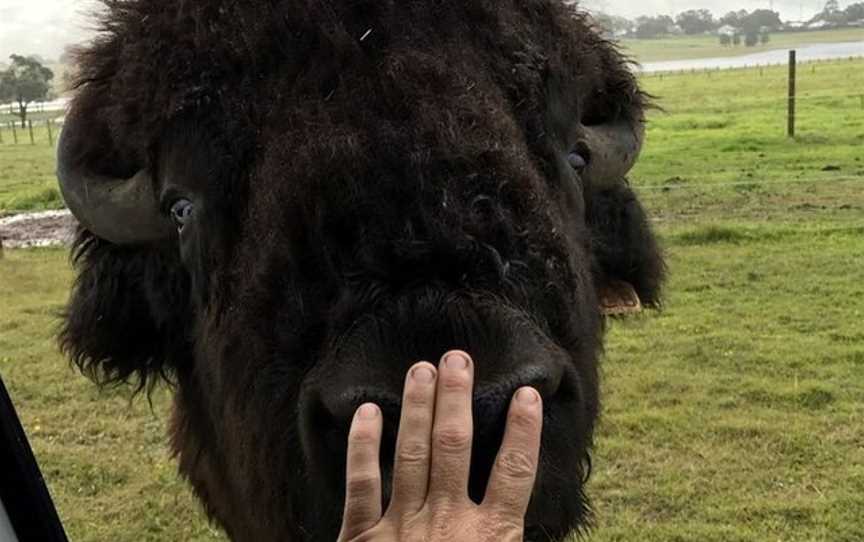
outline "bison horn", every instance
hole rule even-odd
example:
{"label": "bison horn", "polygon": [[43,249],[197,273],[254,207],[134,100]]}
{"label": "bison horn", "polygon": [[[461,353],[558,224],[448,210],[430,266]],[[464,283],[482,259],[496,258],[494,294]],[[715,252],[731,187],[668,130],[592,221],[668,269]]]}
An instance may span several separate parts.
{"label": "bison horn", "polygon": [[96,174],[87,167],[79,150],[82,146],[83,128],[70,114],[65,123],[58,142],[57,161],[57,175],[62,195],[67,207],[81,224],[97,236],[113,243],[123,245],[144,243],[168,237],[173,231],[171,223],[160,212],[150,173],[142,168],[130,178],[117,178]]}
{"label": "bison horn", "polygon": [[583,136],[580,142],[581,147],[587,148],[588,162],[583,175],[584,179],[595,186],[600,186],[620,182],[633,166],[640,152],[644,135],[644,126],[641,120],[631,121],[627,119],[620,119],[611,123],[587,126],[583,126]]}

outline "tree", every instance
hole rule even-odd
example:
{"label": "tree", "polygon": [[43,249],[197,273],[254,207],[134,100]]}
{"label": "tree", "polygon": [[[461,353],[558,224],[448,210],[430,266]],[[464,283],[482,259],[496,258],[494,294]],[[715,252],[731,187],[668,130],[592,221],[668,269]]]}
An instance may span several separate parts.
{"label": "tree", "polygon": [[857,3],[853,3],[846,7],[845,12],[847,22],[851,22],[860,20],[864,20],[864,2],[859,2]]}
{"label": "tree", "polygon": [[0,102],[11,101],[16,102],[18,109],[17,115],[21,120],[22,128],[26,126],[27,107],[33,101],[45,99],[48,95],[50,88],[50,82],[54,75],[52,71],[44,66],[36,59],[14,54],[9,56],[12,62],[9,68],[0,73]]}
{"label": "tree", "polygon": [[843,24],[848,20],[846,11],[841,11],[837,0],[827,0],[822,11],[814,17],[818,20],[823,20],[830,23],[839,24]]}
{"label": "tree", "polygon": [[636,19],[637,26],[636,31],[637,38],[652,38],[669,33],[672,26],[674,26],[674,22],[669,16],[662,15],[653,17],[642,16]]}
{"label": "tree", "polygon": [[685,34],[700,34],[715,29],[717,25],[710,11],[706,9],[693,9],[679,13],[675,19],[676,24],[683,30]]}
{"label": "tree", "polygon": [[727,25],[731,26],[735,28],[740,28],[743,20],[748,16],[747,10],[743,9],[736,11],[730,11],[719,20],[719,25]]}
{"label": "tree", "polygon": [[737,13],[732,10],[724,15],[719,19],[719,23],[721,26],[728,25],[736,28],[739,24],[739,19]]}
{"label": "tree", "polygon": [[782,28],[783,24],[778,13],[767,9],[757,9],[745,17],[741,21],[740,28],[746,33],[757,33],[764,29],[775,31]]}
{"label": "tree", "polygon": [[621,16],[612,15],[599,11],[594,11],[591,15],[595,23],[604,30],[614,35],[627,34],[633,31],[634,25],[633,21]]}
{"label": "tree", "polygon": [[747,32],[745,35],[745,46],[750,47],[755,46],[759,41],[759,34],[756,32]]}
{"label": "tree", "polygon": [[760,42],[762,45],[766,45],[770,40],[770,36],[768,32],[764,32],[760,34]]}
{"label": "tree", "polygon": [[719,37],[720,44],[723,46],[729,46],[731,43],[732,39],[730,35],[728,34],[720,34]]}
{"label": "tree", "polygon": [[598,11],[594,11],[590,13],[591,18],[595,24],[603,30],[607,32],[612,32],[612,19],[610,15],[606,13]]}
{"label": "tree", "polygon": [[736,46],[740,45],[741,41],[741,37],[739,33],[738,35],[737,33],[733,35],[732,40],[734,46]]}

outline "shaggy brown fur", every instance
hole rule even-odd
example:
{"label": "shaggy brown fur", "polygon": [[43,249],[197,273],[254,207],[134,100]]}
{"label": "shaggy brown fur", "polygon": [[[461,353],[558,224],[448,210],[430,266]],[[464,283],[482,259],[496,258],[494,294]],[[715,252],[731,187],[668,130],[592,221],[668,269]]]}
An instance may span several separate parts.
{"label": "shaggy brown fur", "polygon": [[[83,370],[100,382],[133,381],[144,387],[164,375],[177,383],[171,436],[181,467],[211,515],[236,540],[333,540],[339,527],[345,421],[332,412],[333,395],[353,389],[356,401],[372,398],[384,404],[391,444],[402,376],[411,361],[435,358],[448,348],[464,347],[476,357],[478,386],[498,386],[504,399],[521,382],[520,371],[534,358],[567,365],[561,385],[547,400],[541,471],[527,522],[527,539],[559,539],[588,521],[588,504],[582,490],[599,403],[597,365],[602,329],[595,288],[613,279],[631,281],[644,303],[657,303],[663,263],[640,206],[622,178],[615,187],[587,187],[567,164],[566,155],[580,137],[580,127],[621,118],[641,122],[644,99],[619,52],[589,29],[582,14],[551,0],[143,1],[106,1],[102,36],[80,55],[80,84],[69,119],[88,127],[76,159],[101,173],[127,177],[143,167],[151,171],[164,210],[182,196],[195,204],[194,220],[176,237],[146,246],[116,247],[82,229],[75,248],[78,277],[61,338],[62,346]],[[502,401],[474,406],[489,414],[478,428],[471,495],[482,495],[490,459],[500,439]]]}

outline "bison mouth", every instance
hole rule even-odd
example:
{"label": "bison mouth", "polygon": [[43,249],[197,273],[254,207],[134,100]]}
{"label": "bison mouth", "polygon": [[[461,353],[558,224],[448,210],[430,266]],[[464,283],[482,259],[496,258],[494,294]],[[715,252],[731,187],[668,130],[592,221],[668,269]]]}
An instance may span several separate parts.
{"label": "bison mouth", "polygon": [[584,521],[588,506],[581,488],[587,474],[587,460],[596,408],[595,352],[569,351],[558,344],[536,319],[499,301],[487,302],[445,293],[411,298],[401,298],[360,316],[334,340],[304,384],[300,412],[300,433],[311,487],[327,488],[315,504],[313,514],[329,513],[338,516],[341,511],[332,509],[332,502],[341,503],[344,497],[344,476],[347,436],[353,412],[362,402],[371,401],[381,406],[385,420],[381,462],[385,501],[389,501],[391,477],[404,374],[412,363],[422,360],[436,360],[446,351],[456,348],[469,352],[475,361],[474,428],[469,494],[476,503],[482,501],[496,453],[501,445],[508,404],[515,390],[527,384],[539,389],[544,401],[544,427],[541,450],[541,463],[526,523],[529,532],[535,532],[538,539],[562,537]]}

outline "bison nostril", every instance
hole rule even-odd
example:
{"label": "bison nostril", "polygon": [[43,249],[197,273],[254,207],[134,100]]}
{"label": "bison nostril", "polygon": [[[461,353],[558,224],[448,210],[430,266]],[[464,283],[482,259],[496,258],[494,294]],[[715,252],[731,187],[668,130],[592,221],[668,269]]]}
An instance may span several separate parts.
{"label": "bison nostril", "polygon": [[491,436],[498,432],[508,410],[512,397],[516,390],[524,386],[531,386],[539,391],[544,400],[549,400],[557,394],[561,385],[563,373],[563,368],[532,365],[521,368],[511,374],[496,381],[478,384],[474,397],[473,414],[482,439],[487,433]]}
{"label": "bison nostril", "polygon": [[476,384],[473,405],[473,415],[475,423],[474,446],[472,452],[472,468],[469,483],[469,495],[476,502],[481,503],[494,459],[501,444],[510,403],[516,390],[524,386],[531,386],[538,390],[544,401],[544,410],[548,409],[563,388],[564,366],[554,363],[540,365],[521,366],[511,373],[500,375],[492,381],[480,381]]}
{"label": "bison nostril", "polygon": [[341,452],[345,450],[347,445],[347,435],[356,410],[364,403],[370,402],[379,406],[386,420],[398,419],[400,404],[399,396],[386,390],[372,387],[358,386],[344,390],[333,392],[328,391],[322,392],[318,400],[319,404],[314,410],[314,424],[318,429],[319,436],[331,452]]}

